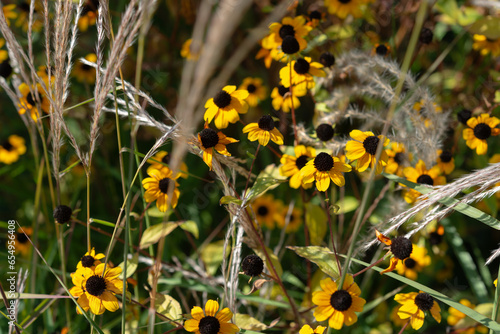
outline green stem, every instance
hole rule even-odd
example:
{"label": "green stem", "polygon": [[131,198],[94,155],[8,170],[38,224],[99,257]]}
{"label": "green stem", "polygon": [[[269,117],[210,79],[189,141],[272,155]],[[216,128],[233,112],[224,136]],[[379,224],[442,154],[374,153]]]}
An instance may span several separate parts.
{"label": "green stem", "polygon": [[[498,282],[499,281],[497,281],[497,285],[495,291],[494,305],[493,308],[492,312],[491,319],[496,320],[498,316],[500,303],[500,288]],[[500,264],[499,267],[497,274],[497,278],[498,280],[498,278],[500,271]],[[493,329],[490,329],[489,334],[494,334],[494,333]]]}

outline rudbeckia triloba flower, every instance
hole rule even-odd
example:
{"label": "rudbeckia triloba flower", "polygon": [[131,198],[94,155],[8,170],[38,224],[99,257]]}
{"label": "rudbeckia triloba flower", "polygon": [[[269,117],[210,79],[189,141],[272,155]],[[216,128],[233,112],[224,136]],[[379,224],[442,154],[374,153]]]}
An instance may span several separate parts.
{"label": "rudbeckia triloba flower", "polygon": [[[297,231],[300,227],[302,223],[302,216],[303,218],[302,210],[296,207],[294,207],[290,215],[288,225],[286,225],[286,228],[285,233],[292,233]],[[282,213],[283,217],[284,218],[277,221],[277,226],[282,229],[285,227],[287,215],[288,213],[288,207],[284,207]]]}
{"label": "rudbeckia triloba flower", "polygon": [[315,129],[316,135],[318,139],[324,142],[326,142],[332,139],[334,135],[334,128],[329,124],[324,123],[322,124],[321,124]]}
{"label": "rudbeckia triloba flower", "polygon": [[317,326],[316,329],[313,330],[310,326],[306,324],[300,329],[299,334],[323,334],[326,327],[322,326]]}
{"label": "rudbeckia triloba flower", "polygon": [[[323,65],[317,62],[312,62],[311,57],[304,57],[290,62],[288,65],[281,69],[279,74],[282,84],[286,87],[290,87],[290,80],[294,87],[304,90],[313,88],[315,84],[313,76],[318,77],[323,77],[327,75],[322,69]],[[290,69],[292,70],[290,74]]]}
{"label": "rudbeckia triloba flower", "polygon": [[[4,78],[8,78],[12,72],[12,68],[10,64],[8,52],[7,50],[0,50],[0,76]],[[5,44],[5,40],[2,38],[0,38],[0,48],[2,48]],[[6,10],[4,9],[8,6],[4,6],[3,9]]]}
{"label": "rudbeckia triloba flower", "polygon": [[333,157],[329,154],[322,152],[317,155],[314,159],[309,161],[301,170],[302,182],[305,183],[310,183],[316,180],[316,188],[320,191],[326,191],[330,185],[330,180],[334,182],[338,187],[344,186],[345,182],[342,172],[349,172],[353,169],[348,164],[342,163],[338,157]]}
{"label": "rudbeckia triloba flower", "polygon": [[26,150],[25,141],[22,137],[15,135],[10,135],[7,140],[0,144],[0,162],[6,164],[11,164],[15,162],[19,159],[19,156],[25,154]]}
{"label": "rudbeckia triloba flower", "polygon": [[205,311],[200,307],[196,306],[192,308],[191,315],[193,319],[186,320],[184,324],[184,329],[189,332],[195,332],[198,334],[202,333],[219,334],[236,334],[240,329],[235,325],[229,322],[234,314],[227,307],[219,311],[219,303],[214,300],[208,300],[205,306]]}
{"label": "rudbeckia triloba flower", "polygon": [[385,168],[385,172],[389,174],[394,174],[399,176],[403,176],[403,167],[405,163],[409,160],[411,160],[411,156],[406,154],[406,150],[404,144],[400,143],[393,142],[390,149],[386,149],[385,151],[388,157],[387,164]]}
{"label": "rudbeckia triloba flower", "polygon": [[32,30],[37,32],[40,31],[43,26],[43,18],[41,13],[43,13],[43,8],[41,0],[28,0],[26,1],[22,1],[15,7],[18,11],[17,19],[15,23],[16,27],[22,27],[23,31],[28,31],[29,23],[29,17],[31,2],[34,1],[35,5],[33,14],[34,20],[33,18]]}
{"label": "rudbeckia triloba flower", "polygon": [[500,123],[500,119],[496,117],[490,117],[488,114],[484,113],[477,117],[471,117],[467,122],[468,128],[463,130],[463,138],[466,142],[467,146],[472,149],[476,149],[476,153],[479,155],[483,155],[486,154],[488,147],[486,140],[492,136],[496,136],[500,134],[500,129],[495,127]]}
{"label": "rudbeckia triloba flower", "polygon": [[494,39],[487,38],[487,36],[483,35],[475,34],[473,37],[474,40],[473,47],[474,50],[480,51],[481,55],[485,56],[491,53],[493,57],[497,57],[500,56],[500,38]]}
{"label": "rudbeckia triloba flower", "polygon": [[[440,176],[442,170],[436,165],[429,170],[427,170],[425,163],[421,160],[419,160],[416,165],[415,168],[411,167],[407,167],[403,169],[404,175],[408,181],[415,183],[428,185],[432,186],[441,185],[445,184],[446,180],[444,176]],[[405,201],[411,204],[415,201],[420,194],[418,191],[411,189],[405,191],[404,197]]]}
{"label": "rudbeckia triloba flower", "polygon": [[325,5],[328,9],[328,12],[335,15],[341,19],[345,19],[348,15],[352,15],[355,18],[359,18],[363,16],[362,10],[362,6],[370,1],[364,0],[325,0]]}
{"label": "rudbeckia triloba flower", "polygon": [[143,179],[142,184],[146,191],[144,195],[146,202],[152,202],[156,200],[157,208],[162,212],[166,212],[169,203],[168,192],[170,183],[174,182],[174,188],[172,193],[172,197],[169,204],[174,208],[177,206],[178,198],[180,194],[178,187],[179,185],[172,176],[172,171],[167,167],[163,167],[159,169],[148,169],[148,174],[150,177]]}
{"label": "rudbeckia triloba flower", "polygon": [[313,292],[312,301],[317,307],[314,312],[314,316],[318,322],[329,319],[329,326],[340,331],[344,324],[348,327],[357,322],[357,316],[354,312],[361,312],[366,301],[358,296],[362,293],[358,286],[353,280],[352,275],[347,275],[344,282],[342,289],[338,289],[337,283],[330,278],[325,279],[320,281],[321,291],[317,291]]}
{"label": "rudbeckia triloba flower", "polygon": [[261,225],[265,225],[269,229],[274,229],[275,223],[285,218],[281,215],[282,209],[282,202],[274,199],[273,195],[264,195],[255,199],[252,204],[252,208],[256,216],[257,222]]}
{"label": "rudbeckia triloba flower", "polygon": [[263,271],[264,267],[264,263],[262,259],[258,256],[254,254],[252,254],[247,256],[242,260],[241,264],[241,268],[243,272],[245,275],[253,277],[261,275]]}
{"label": "rudbeckia triloba flower", "polygon": [[310,12],[308,16],[308,20],[307,25],[312,27],[313,28],[317,27],[322,19],[324,18],[324,16],[321,12],[317,10],[314,10]]}
{"label": "rudbeckia triloba flower", "polygon": [[[111,312],[116,312],[119,308],[118,301],[114,294],[123,294],[123,281],[117,277],[122,273],[121,267],[110,268],[110,265],[108,264],[104,273],[104,263],[101,263],[94,268],[81,268],[71,275],[72,281],[75,286],[70,289],[70,293],[76,298],[78,303],[85,312],[89,310],[94,314],[99,315],[104,313],[106,309]],[[77,307],[77,313],[81,315],[81,312]]]}
{"label": "rudbeckia triloba flower", "polygon": [[188,39],[182,45],[180,53],[183,58],[185,58],[189,60],[196,60],[199,58],[200,52],[199,50],[195,52],[195,51],[191,49],[192,39]]}
{"label": "rudbeckia triloba flower", "polygon": [[305,166],[308,161],[316,156],[316,150],[312,147],[307,147],[303,145],[298,145],[294,147],[295,156],[285,154],[281,157],[280,161],[282,165],[280,168],[280,174],[287,177],[291,176],[289,183],[291,188],[298,189],[301,185],[306,186],[303,188],[308,188],[312,185],[309,184],[305,185],[302,182],[302,176],[300,170]]}
{"label": "rudbeckia triloba flower", "polygon": [[411,256],[413,250],[413,246],[411,242],[408,238],[401,236],[397,237],[392,240],[381,233],[375,229],[377,238],[381,242],[389,246],[390,246],[390,251],[393,255],[390,261],[390,266],[381,272],[381,274],[395,270],[399,261],[403,261],[407,259]]}
{"label": "rudbeckia triloba flower", "polygon": [[[89,65],[85,64],[79,61],[75,66],[73,70],[73,74],[79,82],[89,84],[95,83],[96,77],[96,72],[95,68]],[[85,58],[87,61],[95,63],[97,60],[96,54],[92,53],[85,56]]]}
{"label": "rudbeckia triloba flower", "polygon": [[293,98],[290,93],[289,89],[280,84],[279,86],[274,88],[271,94],[272,101],[272,105],[275,110],[280,110],[281,108],[283,112],[288,113],[291,109],[293,103],[293,108],[296,109],[300,106],[300,100],[297,98],[306,95],[307,91],[302,89],[297,89],[297,88],[293,90]]}
{"label": "rudbeckia triloba flower", "polygon": [[438,323],[441,322],[440,308],[434,298],[428,294],[423,292],[418,293],[412,292],[413,293],[401,294],[396,294],[395,301],[401,304],[398,311],[398,316],[402,319],[406,319],[411,318],[410,323],[413,329],[417,330],[421,328],[424,322],[425,312],[430,311],[431,315]]}
{"label": "rudbeckia triloba flower", "polygon": [[[457,325],[458,322],[467,316],[465,314],[452,307],[448,309],[449,316],[448,314],[447,321],[448,325],[453,326]],[[476,333],[476,328],[481,333],[488,333],[488,330],[485,329],[487,328],[478,324],[467,329],[463,328],[460,329],[460,333],[467,334],[472,334]],[[459,303],[469,308],[473,309],[476,307],[469,300],[465,299],[460,299]]]}
{"label": "rudbeckia triloba flower", "polygon": [[412,280],[416,280],[418,276],[418,273],[422,271],[426,266],[430,265],[431,259],[429,255],[427,255],[427,249],[414,244],[412,252],[410,256],[403,261],[398,261],[396,268],[399,275],[403,275]]}
{"label": "rudbeckia triloba flower", "polygon": [[278,145],[283,145],[283,136],[275,126],[274,119],[269,115],[263,115],[257,123],[251,123],[245,126],[242,131],[244,133],[248,133],[248,138],[250,141],[254,141],[258,140],[260,145],[265,146],[269,143],[269,139]]}
{"label": "rudbeckia triloba flower", "polygon": [[389,55],[390,53],[390,46],[386,44],[376,44],[373,49],[372,54],[375,54],[379,56],[385,57]]}
{"label": "rudbeckia triloba flower", "polygon": [[438,150],[437,153],[438,156],[437,160],[437,164],[438,166],[444,173],[448,175],[449,174],[454,170],[455,166],[454,159],[452,153],[448,150]]}
{"label": "rudbeckia triloba flower", "polygon": [[[43,92],[41,85],[37,85],[38,101],[35,95],[35,88],[30,88],[27,84],[23,83],[18,88],[22,96],[18,104],[18,111],[21,115],[29,111],[32,119],[36,122],[40,116],[40,113],[36,104],[40,103],[43,111],[47,113],[50,111],[50,103]],[[45,83],[48,85],[48,82]]]}
{"label": "rudbeckia triloba flower", "polygon": [[[382,146],[384,147],[389,144],[389,139],[381,135],[376,136],[370,131],[363,132],[359,130],[351,130],[350,135],[354,140],[347,141],[346,148],[346,157],[351,161],[357,161],[356,169],[360,172],[365,171],[369,166],[373,169],[375,167],[376,157],[376,152],[380,141],[382,141]],[[389,157],[383,148],[379,159],[376,166],[376,174],[380,174],[386,165]]]}
{"label": "rudbeckia triloba flower", "polygon": [[53,219],[54,217],[56,223],[60,224],[64,224],[70,221],[71,219],[72,214],[72,210],[69,206],[63,205],[59,205],[54,209],[53,214]]}
{"label": "rudbeckia triloba flower", "polygon": [[83,32],[87,31],[89,26],[91,25],[95,25],[98,14],[97,12],[100,4],[99,5],[99,0],[87,0],[83,7],[83,9],[81,15],[79,19],[78,24],[79,29]]}
{"label": "rudbeckia triloba flower", "polygon": [[212,161],[214,150],[223,155],[228,156],[232,155],[227,151],[226,146],[228,144],[238,142],[238,140],[225,136],[221,131],[217,132],[210,128],[207,127],[198,133],[198,140],[203,151],[203,160],[212,171]]}
{"label": "rudbeckia triloba flower", "polygon": [[29,242],[28,237],[31,237],[33,230],[31,227],[23,227],[23,229],[19,228],[17,229],[16,240],[16,246],[15,250],[23,255],[27,255],[28,254],[31,247],[31,243]]}
{"label": "rudbeckia triloba flower", "polygon": [[[158,151],[152,158],[148,159],[148,163],[152,164],[148,167],[149,168],[160,169],[166,165],[167,165],[168,168],[170,164],[170,158],[171,156],[165,151]],[[184,179],[188,178],[188,168],[185,162],[182,162],[180,166],[180,170],[175,178],[180,177],[184,178]]]}
{"label": "rudbeckia triloba flower", "polygon": [[304,16],[298,16],[294,18],[288,17],[284,17],[280,23],[272,23],[269,27],[270,31],[269,35],[263,38],[262,43],[263,48],[268,49],[275,49],[282,45],[283,39],[287,36],[293,37],[297,40],[299,47],[298,51],[303,50],[307,47],[307,43],[305,39],[304,39],[313,28],[307,25],[306,24],[306,20]]}
{"label": "rudbeckia triloba flower", "polygon": [[17,18],[17,13],[15,13],[16,5],[17,4],[10,4],[8,5],[4,5],[2,8],[2,9],[8,25],[10,25],[10,19],[14,19]]}
{"label": "rudbeckia triloba flower", "polygon": [[84,268],[89,268],[94,269],[97,265],[102,264],[100,260],[104,258],[106,256],[102,253],[96,254],[95,252],[95,248],[93,247],[90,252],[86,252],[84,256],[81,258],[77,265],[77,270]]}
{"label": "rudbeckia triloba flower", "polygon": [[205,105],[206,110],[203,119],[209,123],[215,118],[215,124],[218,129],[226,129],[229,123],[235,123],[240,120],[239,115],[248,112],[248,105],[245,101],[249,94],[247,90],[236,90],[236,86],[225,86],[221,91],[216,94],[214,98],[210,98]]}
{"label": "rudbeckia triloba flower", "polygon": [[246,100],[249,106],[254,107],[258,105],[258,103],[266,98],[266,89],[263,85],[261,78],[256,78],[246,77],[238,89],[241,90],[247,90],[249,94]]}

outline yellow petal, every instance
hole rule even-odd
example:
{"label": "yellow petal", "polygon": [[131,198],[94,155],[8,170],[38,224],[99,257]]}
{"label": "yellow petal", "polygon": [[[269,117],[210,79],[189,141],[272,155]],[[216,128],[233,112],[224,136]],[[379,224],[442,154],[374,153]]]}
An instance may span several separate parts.
{"label": "yellow petal", "polygon": [[214,316],[214,318],[216,314],[219,309],[219,304],[217,301],[213,300],[208,300],[205,306],[205,314],[208,316]]}

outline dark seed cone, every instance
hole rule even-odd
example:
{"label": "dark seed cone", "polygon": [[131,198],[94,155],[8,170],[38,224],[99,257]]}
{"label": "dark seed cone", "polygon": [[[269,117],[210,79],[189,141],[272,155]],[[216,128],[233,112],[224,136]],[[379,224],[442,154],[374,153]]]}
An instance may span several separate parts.
{"label": "dark seed cone", "polygon": [[252,254],[245,257],[242,262],[241,267],[245,275],[252,276],[252,277],[259,276],[263,271],[264,267],[264,263],[262,259],[258,256],[254,254]]}
{"label": "dark seed cone", "polygon": [[71,220],[72,210],[71,208],[65,205],[60,205],[55,208],[53,212],[53,216],[56,222],[60,224],[64,224],[70,221]]}

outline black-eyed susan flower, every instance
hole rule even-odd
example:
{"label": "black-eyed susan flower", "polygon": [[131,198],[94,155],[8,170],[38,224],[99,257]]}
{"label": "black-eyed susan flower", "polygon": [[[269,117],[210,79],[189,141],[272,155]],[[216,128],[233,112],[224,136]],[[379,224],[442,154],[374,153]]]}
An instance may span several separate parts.
{"label": "black-eyed susan flower", "polygon": [[269,139],[278,145],[283,145],[283,136],[275,126],[274,119],[269,115],[263,115],[257,123],[251,123],[245,126],[242,131],[244,133],[248,133],[248,138],[250,141],[254,141],[258,140],[260,145],[265,146],[269,143]]}
{"label": "black-eyed susan flower", "polygon": [[12,18],[12,20],[17,18],[17,13],[15,12],[16,6],[16,4],[10,4],[2,6],[2,9],[8,25],[10,25],[10,21]]}
{"label": "black-eyed susan flower", "polygon": [[457,120],[462,123],[462,124],[467,125],[467,121],[471,118],[472,114],[472,111],[467,109],[461,109],[457,114]]}
{"label": "black-eyed susan flower", "polygon": [[392,240],[381,233],[375,229],[376,235],[378,240],[388,246],[390,246],[389,252],[393,254],[393,257],[391,258],[389,267],[382,271],[381,274],[395,270],[399,261],[403,261],[409,258],[413,250],[413,246],[411,242],[407,237],[399,236],[393,239]]}
{"label": "black-eyed susan flower", "polygon": [[412,280],[416,280],[419,272],[420,272],[431,263],[431,259],[429,255],[427,255],[427,249],[414,244],[412,247],[413,248],[410,256],[403,261],[398,261],[396,268],[399,275],[403,275]]}
{"label": "black-eyed susan flower", "polygon": [[440,113],[443,111],[442,107],[438,104],[434,102],[429,103],[426,109],[426,101],[424,100],[420,100],[413,105],[413,110],[424,116],[426,116],[429,112],[427,108],[433,108],[435,112]]}
{"label": "black-eyed susan flower", "polygon": [[279,73],[282,85],[286,87],[290,87],[290,81],[295,88],[304,90],[313,88],[315,86],[314,77],[323,77],[327,74],[323,70],[323,65],[317,62],[312,62],[312,59],[309,57],[304,57],[290,62],[288,65],[281,69]]}
{"label": "black-eyed susan flower", "polygon": [[390,52],[390,46],[386,44],[380,44],[376,43],[374,47],[372,53],[372,54],[377,55],[382,57],[386,57],[389,56]]}
{"label": "black-eyed susan flower", "polygon": [[188,39],[182,45],[180,53],[183,58],[185,58],[189,60],[197,60],[199,57],[200,53],[201,52],[192,50],[191,43],[192,45],[192,39]]}
{"label": "black-eyed susan flower", "polygon": [[495,127],[500,123],[500,119],[496,117],[490,117],[489,114],[484,113],[476,117],[471,117],[467,122],[468,128],[463,130],[463,138],[466,142],[467,146],[472,149],[476,149],[476,153],[479,155],[483,155],[486,154],[488,148],[487,139],[492,136],[496,136],[500,134],[500,129]]}
{"label": "black-eyed susan flower", "polygon": [[99,5],[99,0],[86,0],[86,1],[83,7],[81,15],[79,19],[78,24],[79,29],[83,32],[87,31],[89,26],[94,25],[96,24],[96,20],[98,15],[98,11],[100,4]]}
{"label": "black-eyed susan flower", "polygon": [[320,55],[319,61],[325,68],[329,68],[335,64],[335,57],[329,52],[325,52]]}
{"label": "black-eyed susan flower", "polygon": [[340,161],[339,157],[334,157],[327,153],[321,152],[314,159],[309,161],[301,170],[302,180],[303,183],[310,183],[316,180],[316,188],[320,191],[326,191],[330,185],[330,181],[333,181],[338,187],[344,186],[345,180],[342,173],[351,171],[352,170],[351,166]]}
{"label": "black-eyed susan flower", "polygon": [[262,274],[264,267],[264,263],[262,259],[258,256],[254,254],[250,254],[243,259],[241,263],[241,268],[244,274],[248,276],[254,277],[259,276]]}
{"label": "black-eyed susan flower", "polygon": [[229,123],[235,123],[240,120],[239,115],[248,112],[248,105],[245,100],[249,95],[247,90],[236,90],[236,86],[225,86],[221,91],[216,94],[214,98],[210,98],[205,105],[206,110],[204,116],[204,120],[209,123],[215,119],[215,124],[218,129],[226,129]]}
{"label": "black-eyed susan flower", "polygon": [[87,268],[93,268],[102,263],[99,261],[105,257],[104,253],[100,253],[96,254],[94,246],[90,252],[86,252],[84,256],[81,258],[77,265],[77,271],[78,269]]}
{"label": "black-eyed susan flower", "polygon": [[[85,64],[79,61],[75,66],[73,70],[73,74],[76,78],[78,82],[89,84],[95,83],[96,77],[96,72],[95,68],[89,65]],[[97,60],[97,56],[93,52],[85,56],[85,58],[87,61],[95,63]]]}
{"label": "black-eyed susan flower", "polygon": [[300,105],[300,100],[297,98],[303,96],[308,92],[306,90],[300,89],[293,89],[293,97],[289,89],[280,84],[279,86],[274,88],[271,94],[272,101],[272,105],[275,110],[281,110],[286,113],[290,112],[291,108],[297,109]]}
{"label": "black-eyed susan flower", "polygon": [[480,52],[484,56],[490,54],[494,57],[500,56],[500,38],[494,39],[489,38],[485,35],[475,34],[473,37],[474,42],[473,45],[473,49]]}
{"label": "black-eyed susan flower", "polygon": [[291,36],[285,36],[282,43],[280,48],[271,50],[271,54],[273,58],[282,62],[288,62],[294,55],[300,51],[300,47],[299,43],[295,37]]}
{"label": "black-eyed susan flower", "polygon": [[340,330],[344,325],[349,326],[357,322],[357,316],[355,312],[361,312],[366,301],[358,296],[362,293],[358,286],[354,281],[352,275],[346,275],[342,289],[338,289],[337,283],[329,277],[320,281],[321,291],[317,291],[313,292],[312,301],[315,305],[318,305],[313,314],[316,320],[320,322],[329,319],[329,326],[335,329]]}
{"label": "black-eyed susan flower", "polygon": [[225,136],[221,131],[217,132],[209,127],[205,127],[202,131],[198,133],[198,140],[203,151],[203,160],[212,171],[212,162],[214,150],[223,155],[228,156],[232,156],[227,150],[226,145],[232,143],[238,142],[238,140]]}
{"label": "black-eyed susan flower", "polygon": [[411,161],[411,155],[406,153],[405,145],[401,143],[392,142],[390,149],[386,149],[385,151],[388,157],[387,164],[385,168],[385,172],[389,174],[394,174],[399,176],[403,176],[403,172],[404,166],[410,159]]}
{"label": "black-eyed susan flower", "polygon": [[288,208],[284,206],[282,213],[283,217],[284,218],[277,221],[277,227],[283,229],[286,224],[285,234],[286,233],[293,233],[297,231],[299,231],[298,230],[302,224],[302,210],[296,207],[293,208],[289,218],[288,224],[286,225],[288,212]]}
{"label": "black-eyed susan flower", "polygon": [[[448,314],[447,321],[448,325],[453,326],[457,325],[458,322],[466,317],[467,316],[463,313],[452,307],[451,306],[448,310],[449,316]],[[487,333],[489,331],[484,331],[482,330],[487,328],[478,324],[477,326],[474,326],[470,328],[466,329],[465,328],[460,330],[460,333],[467,334],[473,334],[476,332],[476,328],[479,332]],[[459,303],[471,309],[475,309],[475,305],[470,302],[469,300],[465,299],[460,299]],[[483,328],[478,328],[478,327],[482,327]]]}
{"label": "black-eyed susan flower", "polygon": [[[12,72],[12,68],[10,64],[8,52],[7,50],[0,50],[0,76],[4,78],[8,78]],[[5,44],[5,40],[2,38],[0,38],[0,48],[2,48]],[[2,7],[5,9],[6,6]]]}
{"label": "black-eyed susan flower", "polygon": [[39,117],[41,116],[37,106],[39,102],[42,110],[47,114],[50,110],[50,103],[48,99],[43,92],[41,85],[37,85],[38,100],[35,94],[35,88],[30,88],[27,84],[23,83],[17,88],[22,95],[18,104],[18,111],[21,115],[29,111],[32,119],[37,122]]}
{"label": "black-eyed susan flower", "polygon": [[302,327],[299,332],[299,334],[323,334],[326,327],[322,326],[318,326],[313,330],[311,326],[306,324],[307,325],[302,326]]}
{"label": "black-eyed susan flower", "polygon": [[328,9],[328,13],[335,15],[341,19],[345,19],[348,15],[352,15],[354,18],[358,18],[362,17],[363,13],[363,6],[369,1],[363,0],[325,0],[325,5]]}
{"label": "black-eyed susan flower", "polygon": [[[430,169],[427,169],[425,163],[421,160],[419,160],[414,168],[412,167],[408,167],[404,168],[403,172],[408,181],[415,183],[428,185],[431,186],[442,185],[446,183],[446,180],[444,176],[441,176],[442,171],[437,164]],[[421,193],[413,189],[405,190],[404,199],[410,204],[414,202]]]}
{"label": "black-eyed susan flower", "polygon": [[56,223],[60,224],[64,224],[69,222],[71,219],[72,213],[73,213],[72,209],[68,206],[64,205],[59,205],[54,209],[53,214],[53,219],[54,217]]}
{"label": "black-eyed susan flower", "polygon": [[255,59],[263,59],[265,66],[265,67],[269,69],[271,65],[273,58],[273,57],[270,50],[262,47],[257,53],[255,57]]}
{"label": "black-eyed susan flower", "polygon": [[142,184],[146,191],[144,195],[145,201],[149,203],[156,200],[157,208],[162,212],[167,212],[169,201],[168,195],[169,187],[173,182],[173,188],[172,197],[170,200],[170,205],[174,208],[177,206],[178,198],[180,194],[178,187],[179,185],[172,176],[172,171],[167,167],[163,167],[159,169],[148,169],[148,174],[150,177],[143,179]]}
{"label": "black-eyed susan flower", "polygon": [[200,307],[196,306],[192,308],[191,313],[192,319],[185,320],[184,329],[189,332],[212,334],[236,334],[240,329],[235,325],[229,322],[233,316],[233,313],[227,307],[219,311],[219,303],[214,300],[208,300],[205,306],[205,311]]}
{"label": "black-eyed susan flower", "polygon": [[268,36],[264,37],[262,41],[262,46],[267,49],[275,49],[282,45],[283,39],[287,36],[294,37],[297,41],[299,46],[299,50],[303,50],[307,47],[307,43],[305,39],[304,39],[313,28],[306,24],[306,18],[303,16],[298,16],[294,18],[290,17],[284,17],[280,23],[276,22],[271,24],[269,28],[270,31]]}
{"label": "black-eyed susan flower", "polygon": [[30,227],[23,227],[22,229],[20,228],[17,229],[16,238],[15,251],[18,252],[23,255],[27,255],[29,252],[31,248],[31,244],[28,239],[29,236],[30,238],[34,230]]}
{"label": "black-eyed susan flower", "polygon": [[[30,8],[32,0],[26,1],[21,1],[16,7],[18,12],[17,17],[15,24],[18,27],[22,27],[23,31],[27,31],[30,23],[29,16],[30,12]],[[43,13],[43,7],[41,1],[37,0],[33,0],[35,2],[33,16],[32,27],[31,25],[32,30],[37,32],[40,31],[43,26],[43,17],[41,13]]]}
{"label": "black-eyed susan flower", "polygon": [[17,161],[21,155],[25,154],[26,150],[25,141],[22,137],[15,135],[10,135],[4,142],[0,144],[0,162],[6,164],[11,164]]}
{"label": "black-eyed susan flower", "polygon": [[429,242],[432,246],[437,246],[441,244],[443,240],[443,236],[445,231],[443,226],[439,224],[436,224],[438,225],[431,229],[428,236]]}
{"label": "black-eyed susan flower", "polygon": [[308,20],[307,25],[313,28],[317,27],[320,23],[323,18],[324,18],[324,14],[317,10],[314,10],[310,12],[308,16]]}
{"label": "black-eyed susan flower", "polygon": [[437,160],[437,164],[439,167],[444,173],[448,175],[449,174],[454,170],[455,166],[454,159],[452,154],[451,151],[447,150],[438,150],[437,153],[438,157]]}
{"label": "black-eyed susan flower", "polygon": [[284,219],[282,214],[283,206],[282,202],[279,200],[275,200],[272,195],[264,195],[255,199],[251,205],[256,217],[257,222],[262,226],[263,225],[270,229],[274,229],[276,223]]}
{"label": "black-eyed susan flower", "polygon": [[410,323],[413,329],[417,330],[421,328],[424,322],[425,312],[429,311],[434,319],[440,324],[441,320],[440,307],[433,297],[427,293],[423,292],[416,293],[416,292],[404,294],[395,294],[395,301],[401,304],[398,311],[398,316],[402,319],[410,319]]}
{"label": "black-eyed susan flower", "polygon": [[377,146],[378,147],[380,141],[383,148],[387,146],[389,143],[389,139],[381,135],[376,136],[370,131],[363,132],[359,130],[351,130],[350,135],[354,140],[347,141],[346,148],[346,157],[352,162],[356,161],[357,163],[356,167],[359,172],[364,172],[370,165],[371,169],[376,168],[376,174],[380,174],[386,165],[388,160],[388,156],[385,150],[383,149],[382,150],[380,157],[375,168]]}
{"label": "black-eyed susan flower", "polygon": [[307,147],[303,145],[296,145],[294,149],[295,156],[285,154],[281,157],[280,161],[282,165],[280,168],[280,174],[284,176],[291,177],[289,183],[291,188],[298,189],[301,185],[305,188],[308,188],[313,185],[302,183],[302,176],[300,170],[305,166],[308,161],[316,156],[316,150],[312,147]]}
{"label": "black-eyed susan flower", "polygon": [[[89,310],[94,314],[98,315],[102,314],[107,310],[111,312],[115,312],[120,308],[115,294],[123,294],[123,282],[119,277],[122,271],[120,267],[111,268],[108,264],[104,273],[104,263],[101,263],[93,268],[83,267],[71,275],[74,286],[70,290],[71,295],[76,298],[78,303],[85,312]],[[81,314],[80,310],[77,307],[77,313]]]}
{"label": "black-eyed susan flower", "polygon": [[249,106],[253,107],[257,106],[259,102],[265,99],[267,94],[265,86],[264,86],[261,78],[246,77],[238,89],[241,90],[247,90],[249,94],[246,100]]}
{"label": "black-eyed susan flower", "polygon": [[[171,155],[167,154],[169,153],[165,151],[158,151],[152,158],[148,159],[148,163],[152,164],[148,167],[149,168],[160,169],[165,166],[170,167],[170,161]],[[188,178],[188,168],[186,163],[182,162],[180,166],[180,170],[175,178],[180,177],[184,178],[184,179]]]}

